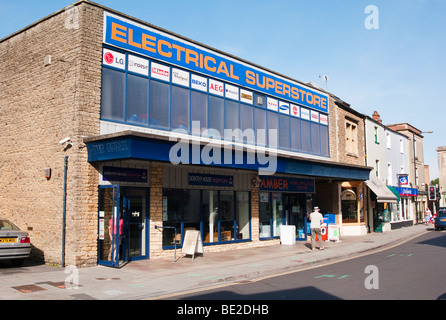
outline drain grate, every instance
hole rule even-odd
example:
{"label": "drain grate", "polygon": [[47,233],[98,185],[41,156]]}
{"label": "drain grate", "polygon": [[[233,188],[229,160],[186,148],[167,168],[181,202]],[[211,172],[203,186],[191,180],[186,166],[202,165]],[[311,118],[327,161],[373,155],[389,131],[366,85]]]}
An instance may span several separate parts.
{"label": "drain grate", "polygon": [[39,286],[35,285],[24,285],[22,286],[12,287],[12,289],[14,289],[23,293],[32,293],[42,291],[43,291],[47,290]]}

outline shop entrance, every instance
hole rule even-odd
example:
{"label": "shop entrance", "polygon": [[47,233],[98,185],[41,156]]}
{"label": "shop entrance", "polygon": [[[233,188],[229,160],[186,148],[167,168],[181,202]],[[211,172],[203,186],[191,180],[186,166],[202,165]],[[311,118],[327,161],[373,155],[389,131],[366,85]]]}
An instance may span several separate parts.
{"label": "shop entrance", "polygon": [[99,188],[98,225],[99,229],[98,236],[98,264],[115,267],[119,267],[132,260],[143,259],[148,258],[148,200],[148,189],[144,188],[136,188],[124,187],[117,185],[110,186],[102,186]]}
{"label": "shop entrance", "polygon": [[[284,197],[285,210],[287,225],[292,225],[296,226],[296,240],[306,240],[306,224],[307,206],[310,211],[312,199],[307,200],[306,194],[298,193],[287,193],[283,195]],[[310,202],[308,207],[307,202]]]}
{"label": "shop entrance", "polygon": [[297,193],[262,192],[259,194],[260,200],[259,206],[260,228],[260,238],[265,239],[279,237],[280,235],[280,225],[292,225],[296,226],[296,240],[306,240],[306,216],[307,210],[311,210],[312,206],[312,199],[311,194]]}

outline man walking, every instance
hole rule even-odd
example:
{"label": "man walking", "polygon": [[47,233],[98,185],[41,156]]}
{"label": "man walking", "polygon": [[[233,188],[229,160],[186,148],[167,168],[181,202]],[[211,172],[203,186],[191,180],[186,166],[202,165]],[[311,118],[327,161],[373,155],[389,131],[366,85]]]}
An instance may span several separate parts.
{"label": "man walking", "polygon": [[314,250],[315,244],[315,239],[316,235],[318,236],[319,248],[320,250],[324,250],[324,245],[323,247],[321,232],[321,224],[323,224],[323,217],[321,213],[319,212],[319,208],[315,207],[313,212],[310,215],[311,224],[310,225],[312,241],[312,250]]}

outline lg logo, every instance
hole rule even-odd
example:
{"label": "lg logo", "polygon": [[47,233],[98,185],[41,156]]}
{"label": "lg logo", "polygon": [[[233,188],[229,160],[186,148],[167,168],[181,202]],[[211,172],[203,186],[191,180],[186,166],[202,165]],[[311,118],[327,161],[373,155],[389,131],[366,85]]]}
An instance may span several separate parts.
{"label": "lg logo", "polygon": [[104,54],[103,57],[104,63],[113,67],[124,69],[125,67],[125,55],[120,53],[109,51],[111,50],[104,50]]}
{"label": "lg logo", "polygon": [[112,64],[114,61],[114,57],[112,53],[108,52],[106,54],[105,52],[104,58],[106,63],[108,64]]}

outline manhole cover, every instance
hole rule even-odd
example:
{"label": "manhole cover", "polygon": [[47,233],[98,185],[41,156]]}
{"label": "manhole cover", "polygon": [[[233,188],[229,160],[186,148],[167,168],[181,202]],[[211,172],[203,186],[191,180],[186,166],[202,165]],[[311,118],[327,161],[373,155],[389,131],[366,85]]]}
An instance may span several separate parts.
{"label": "manhole cover", "polygon": [[47,290],[43,288],[36,285],[23,285],[25,286],[21,286],[13,287],[11,288],[19,291],[23,293],[30,293],[42,291],[43,291]]}

